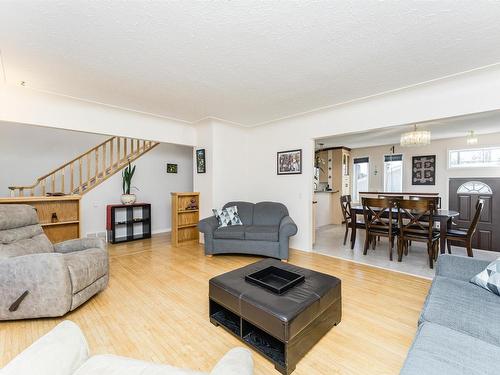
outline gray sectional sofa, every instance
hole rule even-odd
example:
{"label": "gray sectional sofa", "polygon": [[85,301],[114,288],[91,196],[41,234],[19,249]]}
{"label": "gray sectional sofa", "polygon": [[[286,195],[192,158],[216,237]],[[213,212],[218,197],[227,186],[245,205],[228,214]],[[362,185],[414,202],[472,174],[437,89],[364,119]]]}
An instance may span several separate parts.
{"label": "gray sectional sofa", "polygon": [[75,309],[99,292],[107,287],[109,273],[108,254],[103,241],[97,238],[74,239],[53,245],[49,240],[38,223],[38,219],[35,209],[28,205],[6,204],[0,206],[0,320],[7,320],[61,316]]}
{"label": "gray sectional sofa", "polygon": [[206,255],[229,253],[241,253],[267,256],[284,260],[289,258],[289,238],[297,233],[297,226],[289,215],[287,208],[283,204],[274,202],[260,202],[255,204],[249,202],[238,201],[225,204],[223,208],[237,205],[239,217],[244,225],[232,226],[219,228],[218,222],[215,216],[201,220],[198,225],[198,230],[204,234],[205,250]]}
{"label": "gray sectional sofa", "polygon": [[500,297],[468,281],[473,277],[485,269],[489,262],[475,259],[448,255],[441,255],[437,264],[436,274],[419,319],[418,331],[400,374],[405,375],[459,375],[491,375],[500,373]]}

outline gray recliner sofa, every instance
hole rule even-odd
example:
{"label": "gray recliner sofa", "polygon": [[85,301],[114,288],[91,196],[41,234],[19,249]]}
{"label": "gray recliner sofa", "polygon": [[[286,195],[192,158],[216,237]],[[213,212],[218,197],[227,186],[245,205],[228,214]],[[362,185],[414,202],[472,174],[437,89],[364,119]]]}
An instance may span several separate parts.
{"label": "gray recliner sofa", "polygon": [[0,204],[0,320],[7,320],[61,316],[75,309],[107,286],[109,272],[108,255],[103,240],[95,238],[90,238],[71,240],[53,245],[49,240],[38,223],[38,219],[35,209],[28,205]]}
{"label": "gray recliner sofa", "polygon": [[198,225],[198,230],[204,234],[205,250],[206,255],[229,253],[240,253],[266,256],[285,260],[289,259],[289,238],[297,233],[297,226],[291,218],[285,205],[275,202],[260,202],[255,204],[249,202],[238,201],[226,203],[223,207],[237,206],[239,216],[243,224],[242,226],[231,226],[219,228],[218,219],[214,216],[201,220]]}
{"label": "gray recliner sofa", "polygon": [[489,262],[475,259],[449,255],[441,255],[438,260],[436,274],[420,316],[417,333],[404,365],[401,371],[401,375],[466,375],[491,375],[500,373],[500,297],[468,281],[485,269]]}

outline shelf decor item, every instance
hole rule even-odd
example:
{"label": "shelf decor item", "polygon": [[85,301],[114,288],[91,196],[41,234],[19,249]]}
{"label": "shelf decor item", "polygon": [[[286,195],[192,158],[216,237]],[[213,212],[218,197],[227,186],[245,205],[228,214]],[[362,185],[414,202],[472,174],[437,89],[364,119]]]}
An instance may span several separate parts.
{"label": "shelf decor item", "polygon": [[199,241],[199,233],[197,227],[199,220],[199,192],[171,192],[172,205],[172,229],[171,240],[173,246],[177,246],[184,242],[191,241]]}
{"label": "shelf decor item", "polygon": [[196,157],[197,173],[206,173],[206,166],[205,149],[198,149],[200,150],[196,150]]}
{"label": "shelf decor item", "polygon": [[122,185],[123,193],[121,197],[122,203],[127,205],[134,204],[136,200],[135,194],[130,194],[131,187],[131,183],[133,176],[135,172],[136,166],[132,166],[129,161],[128,166],[123,169],[122,174]]}
{"label": "shelf decor item", "polygon": [[301,148],[296,150],[293,150],[277,152],[277,174],[279,175],[302,174],[302,152]]}

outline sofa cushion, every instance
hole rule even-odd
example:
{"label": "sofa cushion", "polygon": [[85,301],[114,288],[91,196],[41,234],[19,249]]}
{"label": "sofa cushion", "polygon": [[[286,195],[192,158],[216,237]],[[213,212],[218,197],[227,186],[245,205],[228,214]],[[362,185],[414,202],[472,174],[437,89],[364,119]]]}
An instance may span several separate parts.
{"label": "sofa cushion", "polygon": [[229,202],[222,207],[225,208],[233,206],[236,206],[238,210],[238,214],[244,226],[245,225],[252,225],[253,223],[253,213],[255,204],[253,203],[241,201],[235,201],[233,202]]}
{"label": "sofa cushion", "polygon": [[8,243],[2,243],[0,240],[0,259],[25,255],[43,253],[50,253],[54,252],[53,245],[38,225],[35,225],[26,227],[7,230],[0,233],[25,231],[33,234],[33,237],[18,240]]}
{"label": "sofa cushion", "polygon": [[256,225],[251,226],[247,226],[245,229],[245,239],[249,240],[268,241],[272,241],[276,242],[279,241],[279,226],[272,226]]}
{"label": "sofa cushion", "polygon": [[234,239],[243,240],[245,237],[245,230],[246,226],[240,226],[232,226],[222,227],[215,230],[213,236],[216,239]]}
{"label": "sofa cushion", "polygon": [[488,264],[485,270],[484,270],[472,278],[471,282],[479,286],[500,296],[500,258]]}
{"label": "sofa cushion", "polygon": [[201,375],[204,373],[188,370],[180,369],[167,365],[163,365],[112,355],[97,355],[92,357],[77,370],[74,375],[151,375]]}
{"label": "sofa cushion", "polygon": [[72,286],[72,293],[76,294],[86,288],[107,273],[108,269],[108,257],[106,252],[100,249],[89,249],[85,250],[64,254],[65,261],[68,267]]}
{"label": "sofa cushion", "polygon": [[500,314],[500,297],[486,290],[467,281],[462,281],[439,276],[436,276],[428,295],[419,320],[420,324],[425,321],[439,324],[470,335],[496,345],[500,345],[500,325],[498,321]]}
{"label": "sofa cushion", "polygon": [[0,204],[0,231],[27,226],[31,225],[38,224],[38,217],[36,211],[33,207],[28,205],[10,204]]}
{"label": "sofa cushion", "polygon": [[481,340],[437,324],[425,322],[421,325],[402,369],[399,375],[438,375],[451,374],[486,375],[498,374],[500,366],[500,347],[488,343]]}
{"label": "sofa cushion", "polygon": [[279,225],[283,217],[288,216],[288,212],[287,208],[283,204],[274,202],[261,202],[256,204],[255,205],[253,215],[253,225]]}
{"label": "sofa cushion", "polygon": [[238,214],[237,206],[229,206],[231,207],[226,207],[221,210],[217,209],[212,209],[214,215],[218,221],[219,227],[223,227],[235,225],[243,225],[243,224]]}
{"label": "sofa cushion", "polygon": [[[0,369],[0,374],[5,375],[72,375],[88,358],[89,349],[85,338],[79,327],[74,323],[70,321],[63,321],[46,334],[37,340],[30,346],[18,355],[2,369]],[[48,325],[53,324],[50,321]]]}

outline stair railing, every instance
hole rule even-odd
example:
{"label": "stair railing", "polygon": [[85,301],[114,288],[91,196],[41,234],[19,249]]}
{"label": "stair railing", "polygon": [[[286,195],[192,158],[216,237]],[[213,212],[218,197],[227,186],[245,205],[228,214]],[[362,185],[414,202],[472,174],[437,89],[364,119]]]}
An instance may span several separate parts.
{"label": "stair railing", "polygon": [[50,172],[38,178],[34,184],[26,186],[8,186],[13,197],[79,194],[79,196],[90,190],[101,183],[128,164],[156,146],[158,142],[116,136],[110,138]]}

